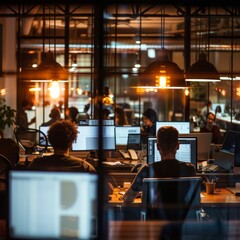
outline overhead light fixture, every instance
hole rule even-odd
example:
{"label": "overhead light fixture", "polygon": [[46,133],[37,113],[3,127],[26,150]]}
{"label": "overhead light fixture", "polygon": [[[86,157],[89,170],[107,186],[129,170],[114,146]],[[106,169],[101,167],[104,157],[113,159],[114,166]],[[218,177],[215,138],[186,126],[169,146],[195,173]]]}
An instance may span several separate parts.
{"label": "overhead light fixture", "polygon": [[[54,41],[54,54],[50,49],[50,40],[51,36],[50,35],[51,29],[50,8],[50,4],[49,7],[49,51],[47,52],[43,51],[45,50],[45,42],[43,42],[43,47],[42,62],[34,69],[29,72],[28,70],[26,74],[28,80],[29,78],[31,82],[46,82],[61,81],[65,82],[68,81],[68,74],[66,70],[55,60],[56,39],[55,32],[56,34],[55,28],[56,30],[56,21],[55,16],[56,18],[55,5],[54,8],[54,37],[53,35]],[[43,29],[43,40],[45,37],[45,29]],[[45,7],[44,10],[44,15],[43,22],[45,22]]]}
{"label": "overhead light fixture", "polygon": [[168,57],[167,50],[165,49],[161,49],[156,60],[149,64],[145,70],[140,76],[140,80],[138,88],[143,89],[147,92],[152,91],[156,91],[159,89],[183,89],[187,88],[184,77],[184,73],[179,67],[177,64],[169,60]]}
{"label": "overhead light fixture", "polygon": [[44,58],[43,60],[34,71],[34,79],[31,81],[50,81],[48,82],[55,81],[66,81],[68,80],[68,76],[67,72],[59,63],[54,60],[54,57],[53,52],[49,51],[45,53],[43,57]]}
{"label": "overhead light fixture", "polygon": [[[200,20],[196,19],[196,27],[198,27],[195,32],[196,32],[199,43],[199,48],[203,45],[205,46],[204,49],[199,51],[199,56],[198,61],[191,65],[186,74],[186,81],[189,82],[218,82],[220,81],[220,77],[218,72],[215,66],[207,60],[207,54],[209,49],[210,39],[209,41],[210,33],[210,24],[209,24],[204,23],[202,18],[198,19]],[[208,17],[208,23],[209,23],[210,19],[209,14]],[[204,28],[208,25],[208,29]]]}
{"label": "overhead light fixture", "polygon": [[160,31],[161,33],[160,38],[161,36],[161,50],[157,54],[157,59],[151,63],[147,66],[143,73],[140,74],[139,86],[137,86],[137,92],[141,93],[146,92],[156,92],[160,89],[183,89],[187,88],[184,77],[184,73],[177,64],[173,62],[168,59],[168,51],[164,48],[165,30],[165,8],[163,7],[161,11]]}
{"label": "overhead light fixture", "polygon": [[205,53],[201,52],[199,55],[199,58],[197,62],[192,65],[191,66],[186,74],[186,81],[193,82],[221,82],[219,74],[216,68],[213,64],[208,61],[207,62],[207,57]]}

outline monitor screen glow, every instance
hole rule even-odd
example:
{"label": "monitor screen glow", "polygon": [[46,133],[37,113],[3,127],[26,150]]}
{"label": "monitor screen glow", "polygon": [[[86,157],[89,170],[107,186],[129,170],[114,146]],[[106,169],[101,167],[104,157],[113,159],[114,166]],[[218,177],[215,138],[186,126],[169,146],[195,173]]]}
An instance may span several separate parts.
{"label": "monitor screen glow", "polygon": [[[191,162],[195,167],[196,169],[197,165],[197,139],[194,137],[185,137],[183,138],[179,137],[179,149],[177,150],[176,157],[177,160],[187,162]],[[161,157],[157,148],[157,139],[154,137],[149,137],[148,140],[147,160],[149,164],[150,163],[161,161]]]}
{"label": "monitor screen glow", "polygon": [[171,126],[175,127],[178,131],[180,133],[190,133],[190,122],[169,122],[157,121],[156,124],[156,135],[158,130],[158,129],[163,126]]}
{"label": "monitor screen glow", "polygon": [[9,172],[9,236],[13,239],[59,239],[63,238],[74,239],[90,239],[97,236],[97,175],[88,173],[75,173],[42,171],[18,171],[14,170]]}
{"label": "monitor screen glow", "polygon": [[[90,125],[88,126],[78,126],[78,135],[76,140],[72,145],[72,151],[91,151],[98,150],[99,148],[99,126]],[[106,150],[114,150],[116,149],[115,138],[115,126],[109,125],[107,126],[102,126],[103,140],[103,149]]]}
{"label": "monitor screen glow", "polygon": [[140,127],[141,126],[117,126],[115,127],[116,133],[116,145],[121,145],[126,146],[128,142],[128,135],[131,134],[139,134],[141,130]]}
{"label": "monitor screen glow", "polygon": [[[47,137],[48,135],[48,131],[50,126],[39,126],[39,130],[45,134]],[[39,144],[40,142],[40,146],[45,146],[46,142],[42,136],[41,137],[41,132],[39,138],[40,139]],[[48,146],[51,146],[50,142],[48,140]]]}

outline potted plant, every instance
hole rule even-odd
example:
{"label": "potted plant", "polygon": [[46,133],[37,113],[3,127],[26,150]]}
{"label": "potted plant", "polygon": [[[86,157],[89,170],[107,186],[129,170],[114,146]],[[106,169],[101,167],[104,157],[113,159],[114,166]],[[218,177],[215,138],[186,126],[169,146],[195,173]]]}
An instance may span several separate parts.
{"label": "potted plant", "polygon": [[7,126],[10,127],[14,124],[15,124],[15,116],[16,110],[11,108],[12,107],[8,106],[5,104],[6,100],[4,98],[0,98],[0,138],[3,138],[4,134],[4,131]]}

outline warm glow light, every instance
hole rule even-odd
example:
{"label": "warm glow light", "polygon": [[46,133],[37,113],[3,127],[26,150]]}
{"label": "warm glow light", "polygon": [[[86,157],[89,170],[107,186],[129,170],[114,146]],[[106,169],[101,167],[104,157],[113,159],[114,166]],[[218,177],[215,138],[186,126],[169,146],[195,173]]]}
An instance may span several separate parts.
{"label": "warm glow light", "polygon": [[58,81],[53,81],[51,86],[50,89],[50,96],[55,99],[56,97],[57,99],[60,95],[60,89]]}
{"label": "warm glow light", "polygon": [[81,88],[77,88],[76,90],[77,90],[78,95],[82,95],[83,91]]}
{"label": "warm glow light", "polygon": [[0,89],[0,94],[1,96],[6,95],[6,88],[2,88],[4,89]]}
{"label": "warm glow light", "polygon": [[189,96],[189,92],[190,93],[188,89],[186,89],[184,93],[185,93],[185,96]]}
{"label": "warm glow light", "polygon": [[41,91],[41,88],[37,87],[33,88],[29,88],[29,92],[37,92]]}
{"label": "warm glow light", "polygon": [[162,87],[166,87],[167,85],[167,80],[166,76],[160,76],[159,79],[159,86]]}

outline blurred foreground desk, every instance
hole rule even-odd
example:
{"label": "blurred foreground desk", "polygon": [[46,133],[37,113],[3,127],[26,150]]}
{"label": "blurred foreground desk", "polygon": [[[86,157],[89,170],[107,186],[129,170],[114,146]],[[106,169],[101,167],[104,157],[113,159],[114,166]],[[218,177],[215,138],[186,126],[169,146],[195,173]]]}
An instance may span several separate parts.
{"label": "blurred foreground desk", "polygon": [[[171,238],[172,239],[194,239],[231,240],[240,240],[240,221],[231,221],[209,222],[185,222],[183,226],[182,223],[179,223],[164,221],[110,221],[109,223],[109,240],[130,240],[134,239],[141,240],[162,240],[161,236],[164,234],[165,237],[167,233],[174,234],[178,237],[179,235],[183,238]],[[163,238],[166,239],[170,239],[170,238]]]}

